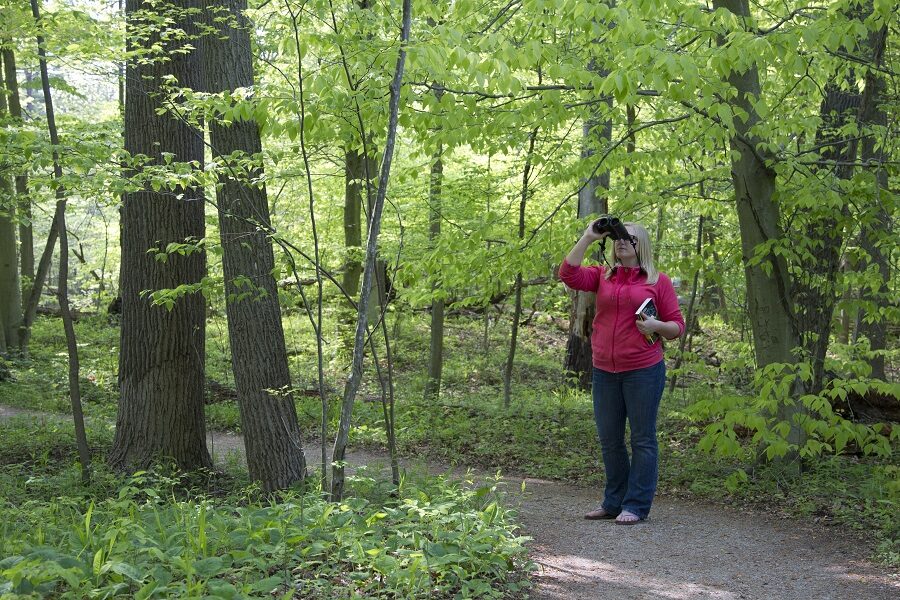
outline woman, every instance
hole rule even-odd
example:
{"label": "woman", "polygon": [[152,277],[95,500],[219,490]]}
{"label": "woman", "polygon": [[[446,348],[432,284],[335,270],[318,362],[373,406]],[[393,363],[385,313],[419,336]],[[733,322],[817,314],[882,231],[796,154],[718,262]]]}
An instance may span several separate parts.
{"label": "woman", "polygon": [[[591,223],[566,257],[559,269],[559,277],[569,288],[598,294],[592,336],[593,372],[592,389],[594,414],[607,480],[604,500],[600,507],[587,513],[585,519],[615,519],[617,524],[632,525],[647,518],[656,489],[658,472],[657,413],[665,382],[665,365],[661,338],[675,339],[684,333],[684,322],[671,280],[655,269],[648,233],[644,227],[635,223],[624,223],[631,239],[614,241],[614,266],[581,266],[586,252],[593,243],[606,237],[607,233],[596,234]],[[639,319],[635,313],[648,297],[657,306],[658,318]],[[631,427],[631,460],[624,443],[626,419]],[[656,341],[650,342],[646,336],[654,336]]]}

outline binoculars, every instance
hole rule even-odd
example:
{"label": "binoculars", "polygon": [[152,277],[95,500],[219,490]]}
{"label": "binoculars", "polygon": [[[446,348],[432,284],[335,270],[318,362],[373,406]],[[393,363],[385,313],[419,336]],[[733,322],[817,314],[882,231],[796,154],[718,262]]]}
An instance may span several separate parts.
{"label": "binoculars", "polygon": [[594,221],[592,227],[594,232],[598,234],[608,233],[608,236],[615,240],[621,239],[630,241],[631,237],[619,218],[611,215],[604,214]]}

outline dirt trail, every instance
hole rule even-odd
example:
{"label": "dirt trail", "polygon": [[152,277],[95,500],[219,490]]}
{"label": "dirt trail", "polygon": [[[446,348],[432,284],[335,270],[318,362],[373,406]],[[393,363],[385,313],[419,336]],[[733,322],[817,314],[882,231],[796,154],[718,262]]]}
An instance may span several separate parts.
{"label": "dirt trail", "polygon": [[[658,498],[648,522],[626,528],[609,521],[585,521],[581,515],[598,504],[599,492],[550,481],[527,478],[523,479],[504,476],[506,504],[516,509],[523,533],[531,537],[531,558],[538,566],[532,598],[543,600],[570,599],[782,599],[786,600],[825,599],[893,600],[900,597],[900,575],[866,561],[861,543],[837,528],[815,527],[798,520],[785,520],[762,513],[741,512],[724,507]],[[243,444],[240,435],[213,432],[208,439],[215,462],[243,459]],[[385,467],[388,457],[383,453],[359,450],[348,453],[349,464]],[[0,406],[0,419],[21,415],[52,419],[57,417]],[[406,460],[403,467],[444,473],[446,466]],[[321,448],[310,444],[305,450],[310,465],[319,464]]]}

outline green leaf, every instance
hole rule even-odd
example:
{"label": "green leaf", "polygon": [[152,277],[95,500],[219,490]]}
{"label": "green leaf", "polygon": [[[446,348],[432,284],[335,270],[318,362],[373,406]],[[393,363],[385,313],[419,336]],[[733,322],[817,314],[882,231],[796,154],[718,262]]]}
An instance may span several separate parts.
{"label": "green leaf", "polygon": [[252,591],[264,594],[269,594],[285,581],[282,576],[274,575],[256,582],[250,588]]}
{"label": "green leaf", "polygon": [[224,561],[219,557],[210,557],[202,559],[193,562],[193,568],[197,575],[203,578],[209,578],[221,572],[224,567]]}
{"label": "green leaf", "polygon": [[117,561],[107,562],[108,570],[122,575],[130,579],[135,582],[142,582],[146,576],[142,571],[134,566],[124,562]]}

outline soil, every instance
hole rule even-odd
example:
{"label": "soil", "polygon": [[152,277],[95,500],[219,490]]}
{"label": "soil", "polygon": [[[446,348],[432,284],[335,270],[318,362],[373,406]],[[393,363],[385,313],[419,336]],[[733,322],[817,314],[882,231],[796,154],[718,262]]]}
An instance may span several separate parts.
{"label": "soil", "polygon": [[[840,527],[824,526],[797,519],[786,519],[770,514],[663,497],[656,499],[650,520],[633,526],[620,526],[611,521],[585,521],[582,514],[598,506],[601,492],[551,481],[504,476],[505,504],[517,511],[522,534],[531,537],[530,556],[536,567],[531,598],[543,600],[570,599],[784,599],[860,599],[871,600],[900,598],[900,574],[864,559],[869,549],[864,541]],[[215,461],[242,460],[243,444],[240,435],[215,432],[209,435],[210,449]],[[378,451],[354,450],[346,458],[351,465],[387,466],[387,454]],[[447,473],[447,466],[406,460],[404,468]],[[0,420],[16,415],[29,415],[39,418],[60,418],[43,414],[0,406]],[[311,443],[305,448],[309,464],[318,464],[321,448]],[[475,477],[491,477],[486,472]]]}

